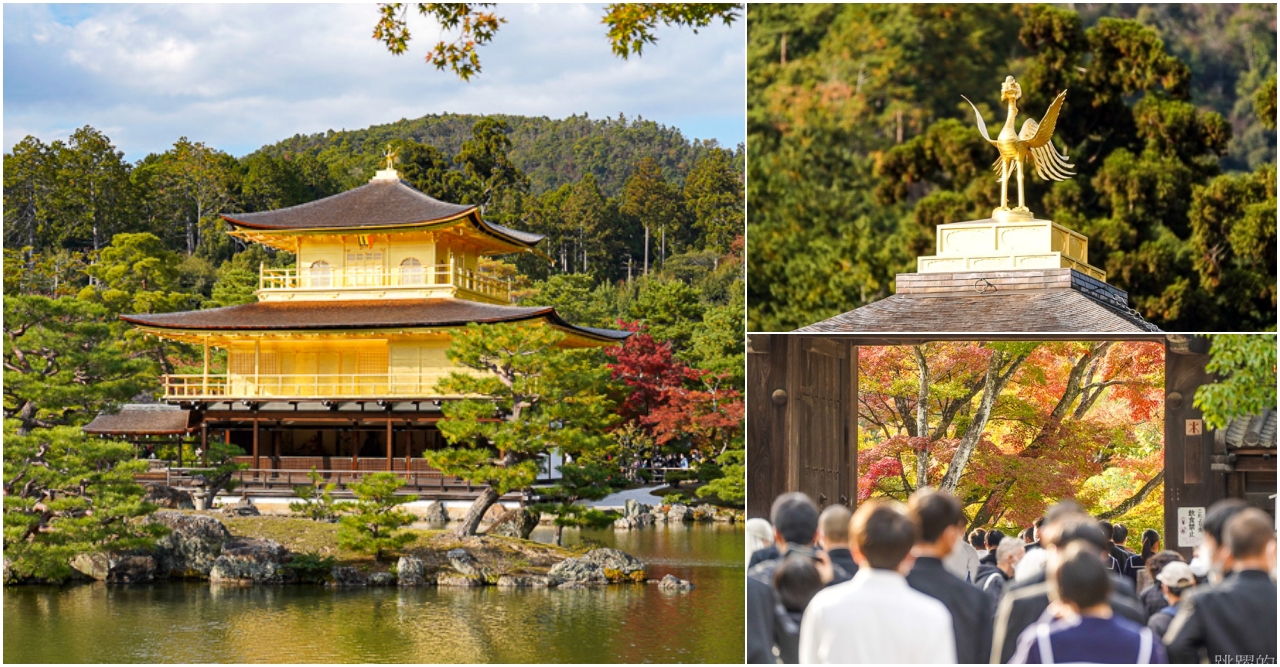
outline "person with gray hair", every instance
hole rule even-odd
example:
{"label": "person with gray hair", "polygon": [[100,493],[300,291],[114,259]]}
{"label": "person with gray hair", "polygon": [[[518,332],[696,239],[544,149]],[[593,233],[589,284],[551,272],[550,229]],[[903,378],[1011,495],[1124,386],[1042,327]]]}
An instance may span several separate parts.
{"label": "person with gray hair", "polygon": [[1004,539],[999,542],[995,550],[995,566],[984,565],[979,573],[979,578],[975,583],[980,590],[988,597],[993,616],[1004,590],[1006,582],[1014,576],[1015,569],[1026,553],[1026,544],[1020,539]]}

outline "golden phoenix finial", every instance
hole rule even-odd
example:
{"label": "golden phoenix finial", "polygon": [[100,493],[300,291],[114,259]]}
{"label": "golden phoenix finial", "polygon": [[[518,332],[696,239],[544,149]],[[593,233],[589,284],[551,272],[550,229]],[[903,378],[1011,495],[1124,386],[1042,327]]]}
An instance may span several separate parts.
{"label": "golden phoenix finial", "polygon": [[394,170],[394,160],[398,155],[398,151],[393,148],[392,144],[388,144],[384,156],[387,161],[387,170]]}
{"label": "golden phoenix finial", "polygon": [[[1018,114],[1017,100],[1022,96],[1020,85],[1009,75],[1001,86],[1001,101],[1007,103],[1008,118],[996,140],[990,139],[984,120],[971,101],[962,96],[975,111],[978,127],[984,139],[999,149],[999,157],[993,167],[1001,172],[1001,207],[993,211],[993,219],[1032,218],[1031,213],[1025,205],[1023,165],[1029,155],[1037,175],[1046,180],[1062,181],[1076,174],[1068,170],[1075,166],[1068,162],[1065,151],[1060,156],[1051,142],[1059,113],[1066,94],[1065,90],[1056,97],[1040,123],[1028,118],[1019,132],[1015,132],[1015,121]],[[1015,166],[1018,185],[1018,207],[1011,210],[1008,206],[1008,179]]]}

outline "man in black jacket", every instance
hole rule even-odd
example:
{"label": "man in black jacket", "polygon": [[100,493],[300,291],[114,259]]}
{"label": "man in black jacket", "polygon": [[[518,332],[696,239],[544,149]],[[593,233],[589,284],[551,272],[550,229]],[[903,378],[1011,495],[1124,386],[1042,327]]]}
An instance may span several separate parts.
{"label": "man in black jacket", "polygon": [[[1215,559],[1227,561],[1231,569],[1222,582],[1194,592],[1184,599],[1165,637],[1171,663],[1198,663],[1205,659],[1211,663],[1275,663],[1277,659],[1277,588],[1268,571],[1275,564],[1276,537],[1271,518],[1261,510],[1249,508],[1237,512],[1225,524],[1225,548],[1227,552]],[[1216,541],[1209,531],[1210,519],[1220,507],[1211,508],[1205,522],[1205,538],[1216,549]]]}
{"label": "man in black jacket", "polygon": [[[990,658],[992,662],[1007,663],[1017,649],[1019,635],[1028,628],[1040,622],[1053,620],[1050,607],[1049,588],[1045,573],[1041,573],[1015,587],[1007,588],[996,613]],[[1082,512],[1074,502],[1064,501],[1050,511],[1041,531],[1041,545],[1051,553],[1076,540],[1085,540],[1110,561],[1111,557],[1107,551],[1109,539],[1097,522]],[[1113,612],[1143,626],[1147,623],[1147,613],[1134,595],[1131,584],[1116,572],[1111,576],[1112,588],[1108,600]]]}
{"label": "man in black jacket", "polygon": [[835,504],[824,509],[819,517],[819,544],[826,552],[832,563],[842,569],[844,574],[835,573],[832,583],[841,583],[850,579],[857,573],[858,567],[852,556],[849,546],[849,530],[852,512],[843,505]]}
{"label": "man in black jacket", "polygon": [[964,520],[960,502],[947,492],[926,489],[913,493],[908,503],[908,512],[921,526],[920,539],[912,551],[916,558],[915,563],[907,577],[908,584],[914,589],[942,602],[951,613],[958,663],[983,663],[989,652],[990,628],[990,612],[988,600],[976,587],[956,577],[945,569],[942,560],[964,535]]}

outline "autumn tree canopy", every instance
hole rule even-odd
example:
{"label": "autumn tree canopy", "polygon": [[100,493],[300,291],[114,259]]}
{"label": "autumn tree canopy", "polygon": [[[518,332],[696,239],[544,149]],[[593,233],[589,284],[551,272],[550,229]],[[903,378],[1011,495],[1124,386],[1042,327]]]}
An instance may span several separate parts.
{"label": "autumn tree canopy", "polygon": [[952,491],[963,501],[971,527],[1026,527],[1057,499],[1074,498],[1098,515],[1126,518],[1131,525],[1159,525],[1158,517],[1143,515],[1159,511],[1163,476],[1162,415],[1165,349],[1157,343],[1096,342],[997,343],[989,342],[935,342],[918,346],[864,347],[859,349],[860,410],[859,500],[878,495],[903,499],[924,484]]}

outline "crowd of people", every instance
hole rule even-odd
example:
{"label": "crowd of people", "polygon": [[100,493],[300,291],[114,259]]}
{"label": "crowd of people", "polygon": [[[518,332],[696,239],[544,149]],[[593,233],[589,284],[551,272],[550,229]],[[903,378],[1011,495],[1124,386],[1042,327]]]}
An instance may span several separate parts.
{"label": "crowd of people", "polygon": [[904,504],[876,498],[861,504],[855,513],[838,504],[821,510],[803,493],[787,493],[775,499],[769,519],[748,520],[748,662],[755,664],[800,663],[1113,663],[1275,663],[1277,656],[1276,530],[1271,516],[1236,499],[1223,500],[1208,509],[1203,525],[1203,540],[1189,563],[1176,551],[1162,550],[1158,531],[1143,530],[1138,551],[1129,550],[1127,527],[1090,517],[1075,501],[1060,501],[1032,526],[1016,534],[994,529],[965,532],[968,521],[958,500],[944,491],[921,489]]}

